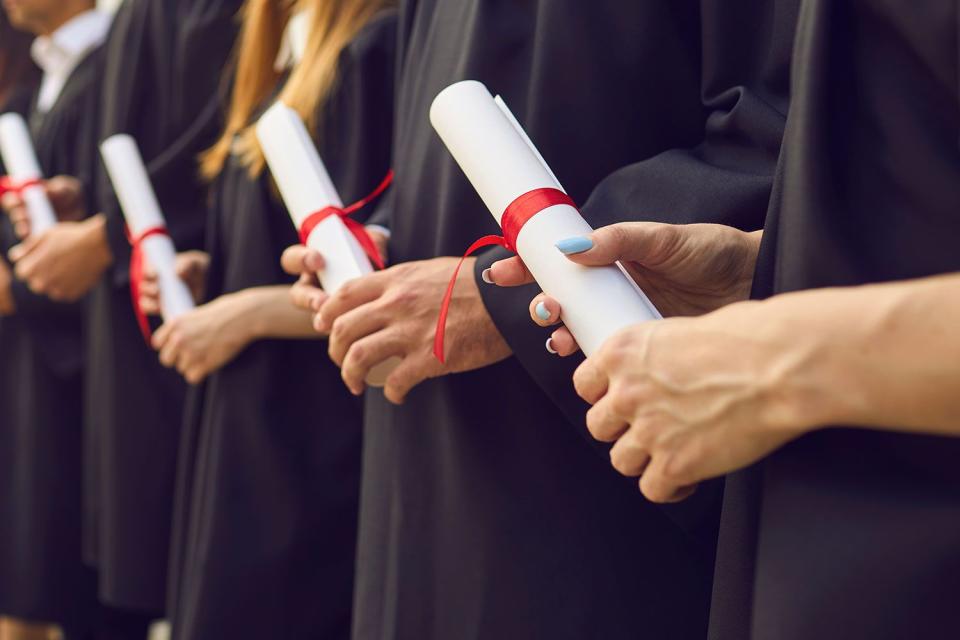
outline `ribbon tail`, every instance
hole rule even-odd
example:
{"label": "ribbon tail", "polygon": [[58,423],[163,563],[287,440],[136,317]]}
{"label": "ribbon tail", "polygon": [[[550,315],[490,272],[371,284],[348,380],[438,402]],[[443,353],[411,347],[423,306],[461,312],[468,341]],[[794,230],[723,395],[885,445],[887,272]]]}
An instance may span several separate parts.
{"label": "ribbon tail", "polygon": [[446,364],[444,342],[446,325],[454,289],[462,267],[466,259],[481,248],[497,245],[510,249],[509,244],[503,236],[490,235],[479,239],[469,247],[458,263],[450,280],[443,299],[435,332],[434,345],[434,355],[439,362]]}
{"label": "ribbon tail", "polygon": [[343,216],[341,218],[348,229],[355,237],[371,261],[379,270],[383,270],[385,267],[384,261],[376,244],[364,226],[351,218]]}

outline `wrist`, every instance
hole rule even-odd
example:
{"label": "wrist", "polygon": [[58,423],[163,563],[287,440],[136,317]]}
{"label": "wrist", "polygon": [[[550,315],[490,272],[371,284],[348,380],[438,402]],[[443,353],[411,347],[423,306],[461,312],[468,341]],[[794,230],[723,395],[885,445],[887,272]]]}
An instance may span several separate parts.
{"label": "wrist", "polygon": [[80,223],[83,225],[86,232],[85,236],[87,243],[88,254],[90,258],[103,268],[106,268],[113,264],[114,258],[107,239],[106,217],[103,213],[98,213]]}
{"label": "wrist", "polygon": [[262,312],[263,306],[259,301],[256,289],[246,289],[222,296],[224,300],[232,310],[229,325],[233,327],[236,335],[243,345],[262,339],[266,336],[268,327],[265,316]]}
{"label": "wrist", "polygon": [[821,289],[780,295],[760,303],[767,315],[765,332],[772,332],[769,342],[780,350],[775,367],[777,382],[775,394],[779,410],[774,421],[775,428],[802,433],[834,425],[861,424],[872,406],[867,391],[872,373],[867,354],[883,332],[890,310],[870,309],[866,302],[844,290]]}

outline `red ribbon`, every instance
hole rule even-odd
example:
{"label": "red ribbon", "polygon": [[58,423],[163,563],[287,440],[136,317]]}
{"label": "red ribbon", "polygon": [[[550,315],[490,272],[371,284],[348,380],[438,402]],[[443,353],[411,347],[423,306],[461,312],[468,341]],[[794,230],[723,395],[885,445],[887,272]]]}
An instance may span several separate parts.
{"label": "red ribbon", "polygon": [[23,193],[28,188],[42,185],[43,181],[38,178],[30,179],[17,182],[7,176],[8,177],[0,177],[0,198],[7,193],[15,193],[19,195]]}
{"label": "red ribbon", "polygon": [[535,216],[546,209],[558,205],[567,205],[576,208],[574,201],[564,192],[554,188],[541,188],[526,193],[518,197],[506,208],[501,219],[503,236],[492,235],[484,236],[471,245],[460,260],[450,280],[442,303],[435,334],[434,347],[434,355],[441,363],[445,363],[444,339],[446,323],[455,285],[461,269],[466,259],[481,248],[492,246],[501,246],[516,254],[517,238],[524,225]]}
{"label": "red ribbon", "polygon": [[372,263],[382,270],[385,266],[376,244],[363,225],[349,217],[375,200],[391,185],[395,174],[391,169],[377,188],[369,195],[357,202],[345,208],[330,206],[309,215],[302,224],[299,230],[301,244],[306,245],[310,235],[315,228],[326,219],[333,215],[339,216],[347,228],[355,237]]}
{"label": "red ribbon", "polygon": [[130,288],[134,311],[141,332],[148,345],[151,346],[152,333],[150,329],[148,318],[140,306],[140,292],[144,275],[144,256],[142,248],[143,243],[150,237],[159,236],[170,237],[166,227],[159,226],[146,229],[140,235],[135,237],[131,235],[128,228],[127,235],[132,248],[129,266]]}

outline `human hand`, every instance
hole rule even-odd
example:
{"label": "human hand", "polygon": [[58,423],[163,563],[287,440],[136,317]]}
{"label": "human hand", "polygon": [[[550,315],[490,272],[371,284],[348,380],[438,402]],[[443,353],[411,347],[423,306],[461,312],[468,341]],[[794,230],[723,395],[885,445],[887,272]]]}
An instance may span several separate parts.
{"label": "human hand", "polygon": [[6,261],[0,260],[0,317],[13,315],[16,311],[16,307],[12,292],[12,273]]}
{"label": "human hand", "polygon": [[[188,286],[194,301],[198,304],[203,300],[207,273],[210,262],[210,255],[202,251],[188,251],[177,254],[175,264],[176,275]],[[139,305],[144,314],[151,316],[157,316],[161,314],[160,289],[156,270],[145,260],[143,276],[139,291]]]}
{"label": "human hand", "polygon": [[[44,188],[59,220],[63,222],[74,222],[82,220],[87,214],[83,198],[83,185],[78,179],[71,176],[57,176],[44,182]],[[14,227],[16,235],[21,239],[28,237],[31,233],[29,215],[21,194],[14,192],[8,192],[0,199],[0,204],[9,217]]]}
{"label": "human hand", "polygon": [[[301,244],[297,244],[287,248],[282,255],[281,262],[282,267],[286,273],[299,277],[298,281],[291,287],[290,292],[291,301],[296,307],[314,313],[314,328],[320,327],[318,311],[328,297],[328,293],[323,290],[317,274],[326,266],[324,260],[320,253]],[[368,233],[377,246],[385,264],[387,264],[387,254],[388,238],[382,233],[373,229],[368,229]]]}
{"label": "human hand", "polygon": [[471,269],[475,259],[469,259],[460,273],[452,300],[446,331],[446,341],[451,347],[447,364],[440,363],[433,354],[434,336],[441,303],[452,273],[460,259],[446,257],[401,264],[348,283],[320,307],[318,329],[330,334],[329,347],[330,357],[341,367],[343,380],[354,394],[362,394],[367,373],[376,365],[394,356],[403,360],[387,378],[384,392],[389,401],[400,405],[412,388],[426,379],[485,367],[507,358],[512,353],[485,309]]}
{"label": "human hand", "polygon": [[[761,236],[761,232],[747,233],[728,226],[711,224],[676,225],[644,222],[614,224],[600,229],[589,236],[572,238],[557,244],[571,261],[586,266],[605,266],[619,261],[665,317],[701,315],[749,297]],[[485,279],[502,286],[515,286],[534,282],[519,256],[496,262],[484,275]],[[530,314],[535,323],[545,327],[560,323],[562,310],[557,300],[541,294],[530,303]],[[561,356],[568,356],[579,350],[574,338],[564,326],[553,334],[548,345]]]}
{"label": "human hand", "polygon": [[175,369],[191,384],[197,384],[235,358],[255,337],[247,317],[250,307],[250,299],[242,292],[220,297],[162,325],[153,336],[152,345],[159,353],[159,359],[164,366]]}
{"label": "human hand", "polygon": [[34,293],[47,296],[52,300],[60,302],[74,302],[90,291],[113,260],[106,237],[104,216],[97,215],[81,222],[61,222],[39,236],[30,236],[20,244],[12,248],[9,253],[10,260],[15,263],[15,275],[25,282]]}
{"label": "human hand", "polygon": [[814,330],[804,318],[802,303],[790,301],[738,303],[699,318],[676,318],[631,326],[612,337],[577,369],[573,380],[578,394],[593,406],[587,414],[587,427],[597,440],[615,443],[610,453],[613,466],[625,476],[640,476],[640,489],[653,502],[669,502],[685,498],[699,482],[744,468],[809,430],[830,423],[830,391],[818,366],[837,352],[836,338],[828,323]]}

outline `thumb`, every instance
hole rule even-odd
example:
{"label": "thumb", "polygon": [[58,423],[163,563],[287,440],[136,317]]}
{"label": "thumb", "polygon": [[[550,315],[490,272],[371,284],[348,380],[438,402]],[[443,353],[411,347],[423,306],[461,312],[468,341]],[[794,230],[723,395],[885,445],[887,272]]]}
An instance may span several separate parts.
{"label": "thumb", "polygon": [[609,265],[619,261],[630,261],[643,264],[657,261],[676,236],[674,225],[649,222],[629,222],[616,224],[601,228],[586,236],[577,236],[559,241],[555,246],[572,261],[585,266],[600,266]]}

